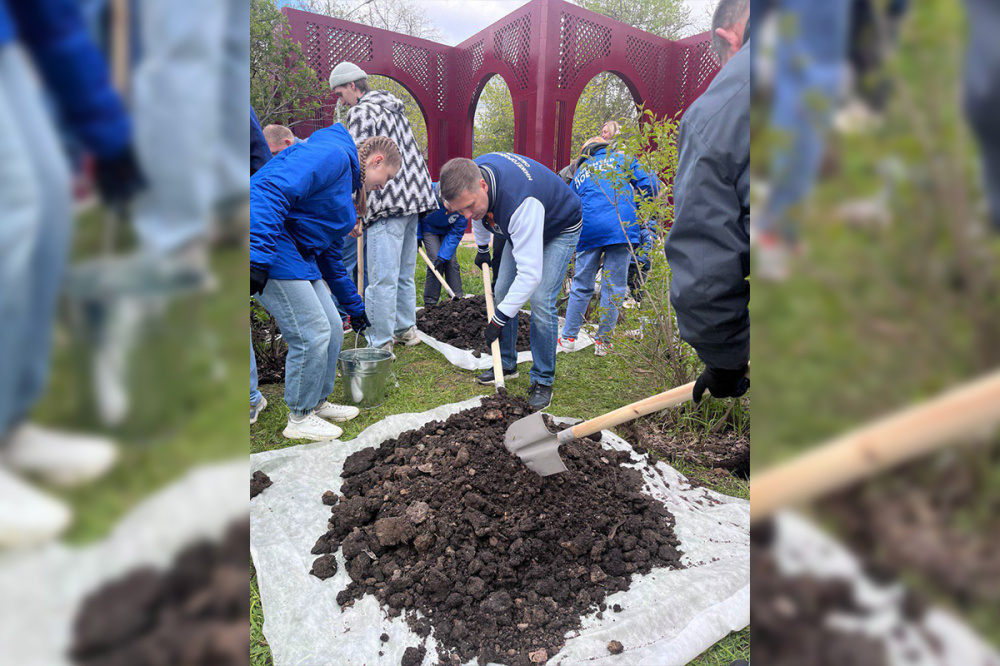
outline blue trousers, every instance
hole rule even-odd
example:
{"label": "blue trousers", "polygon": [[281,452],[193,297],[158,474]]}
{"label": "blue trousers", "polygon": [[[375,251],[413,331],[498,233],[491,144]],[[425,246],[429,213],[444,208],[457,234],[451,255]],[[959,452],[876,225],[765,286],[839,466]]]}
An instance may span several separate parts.
{"label": "blue trousers", "polygon": [[609,246],[589,249],[576,253],[575,271],[568,303],[563,333],[564,337],[575,338],[583,324],[586,312],[595,291],[595,279],[603,256],[603,263],[601,297],[601,318],[596,339],[603,342],[616,325],[621,304],[627,294],[628,269],[632,255],[628,244],[616,244]]}
{"label": "blue trousers", "polygon": [[994,0],[966,0],[970,29],[970,39],[964,79],[965,108],[971,124],[980,142],[986,191],[996,229],[1000,232],[1000,42],[996,37],[1000,32],[1000,5]]}

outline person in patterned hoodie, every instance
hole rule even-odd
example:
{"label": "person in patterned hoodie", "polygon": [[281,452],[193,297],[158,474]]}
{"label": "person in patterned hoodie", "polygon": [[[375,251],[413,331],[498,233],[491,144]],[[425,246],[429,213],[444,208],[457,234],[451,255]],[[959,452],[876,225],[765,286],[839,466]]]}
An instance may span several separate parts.
{"label": "person in patterned hoodie", "polygon": [[368,285],[364,291],[367,311],[373,324],[368,333],[370,346],[390,350],[395,342],[409,346],[420,343],[416,331],[416,298],[415,275],[418,219],[420,215],[438,209],[428,168],[416,142],[402,102],[394,96],[384,91],[370,89],[366,73],[353,63],[344,62],[336,66],[330,76],[330,84],[339,101],[350,107],[346,120],[347,129],[357,144],[374,136],[387,136],[395,142],[402,157],[402,166],[396,177],[381,191],[369,193],[368,213],[363,222],[367,237]]}

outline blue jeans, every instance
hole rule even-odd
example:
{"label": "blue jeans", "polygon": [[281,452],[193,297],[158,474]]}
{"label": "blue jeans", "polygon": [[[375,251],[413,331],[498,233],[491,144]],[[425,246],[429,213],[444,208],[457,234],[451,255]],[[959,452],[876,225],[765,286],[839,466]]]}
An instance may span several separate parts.
{"label": "blue jeans", "polygon": [[250,403],[253,408],[259,405],[262,399],[262,395],[259,389],[258,374],[254,350],[251,343],[251,378]]}
{"label": "blue jeans", "polygon": [[969,22],[971,29],[964,80],[965,107],[971,123],[980,141],[980,150],[984,166],[985,189],[996,229],[1000,232],[1000,114],[1000,80],[996,77],[1000,66],[1000,49],[995,38],[1000,26],[1000,8],[994,0],[966,0]]}
{"label": "blue jeans", "polygon": [[[531,296],[531,318],[530,343],[533,360],[530,376],[531,382],[552,387],[554,381],[558,326],[556,304],[562,281],[579,240],[580,230],[570,233],[565,233],[551,240],[544,246],[542,280]],[[502,302],[517,275],[517,266],[509,242],[504,248],[496,284],[496,303]],[[517,366],[516,344],[518,317],[514,317],[504,326],[500,338],[503,369],[511,369]]]}
{"label": "blue jeans", "polygon": [[34,71],[20,47],[15,44],[0,45],[0,126],[8,129],[0,133],[0,323],[0,349],[5,354],[0,364],[0,438],[26,417],[46,386],[50,362],[51,339],[58,296],[68,258],[72,232],[71,178],[64,152]]}
{"label": "blue jeans", "polygon": [[285,373],[285,399],[291,413],[296,416],[306,416],[333,392],[337,369],[337,362],[343,343],[342,321],[336,309],[329,289],[323,280],[269,280],[262,294],[255,297],[275,319],[288,346]]}
{"label": "blue jeans", "polygon": [[[141,0],[137,9],[142,29],[143,58],[134,73],[135,146],[150,187],[136,200],[135,228],[144,249],[160,253],[169,253],[207,235],[215,202],[249,196],[249,172],[247,166],[248,129],[232,120],[245,115],[250,86],[245,67],[249,56],[249,4],[244,0]],[[183,127],[199,131],[177,131]]]}
{"label": "blue jeans", "polygon": [[595,278],[603,254],[604,259],[601,295],[601,320],[596,339],[603,342],[617,324],[620,305],[627,294],[628,269],[632,255],[628,244],[617,244],[577,252],[575,269],[563,332],[564,337],[575,338],[581,327],[595,289]]}
{"label": "blue jeans", "polygon": [[370,263],[365,265],[369,283],[365,290],[366,313],[372,324],[367,333],[371,347],[381,347],[391,342],[394,334],[402,333],[415,325],[416,315],[415,267],[417,252],[416,239],[418,218],[416,214],[402,217],[389,218],[375,222],[367,230],[367,253]]}
{"label": "blue jeans", "polygon": [[815,185],[825,146],[826,134],[832,121],[835,101],[847,70],[847,48],[851,9],[850,0],[778,0],[777,9],[782,20],[792,24],[792,33],[779,38],[776,50],[775,89],[770,128],[778,137],[772,152],[770,170],[773,190],[758,222],[760,231],[778,233],[793,242],[797,236],[797,226],[790,218],[792,209],[803,202]]}

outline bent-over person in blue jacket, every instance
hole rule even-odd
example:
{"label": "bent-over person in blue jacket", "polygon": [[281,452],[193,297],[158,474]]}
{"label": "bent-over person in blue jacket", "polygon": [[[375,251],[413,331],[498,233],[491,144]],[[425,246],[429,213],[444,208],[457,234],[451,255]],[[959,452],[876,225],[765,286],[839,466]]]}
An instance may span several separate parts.
{"label": "bent-over person in blue jacket", "polygon": [[[473,160],[458,157],[446,163],[441,172],[441,194],[447,206],[472,221],[478,249],[476,266],[490,264],[489,240],[491,235],[507,239],[496,282],[496,314],[484,330],[487,344],[499,338],[501,342],[502,370],[506,377],[517,377],[516,346],[518,311],[531,300],[531,349],[533,361],[529,399],[532,409],[539,410],[550,405],[553,389],[558,329],[556,302],[560,288],[581,233],[581,200],[558,175],[538,162],[512,153],[490,153]],[[495,380],[492,368],[478,377],[481,383],[488,384]]]}
{"label": "bent-over person in blue jacket", "polygon": [[289,439],[331,440],[340,437],[342,430],[329,421],[347,421],[359,414],[357,407],[334,405],[327,401],[335,383],[338,359],[343,341],[343,325],[333,297],[349,315],[352,327],[358,335],[369,325],[364,305],[342,261],[343,238],[357,225],[358,209],[364,212],[365,193],[381,188],[398,170],[402,160],[394,144],[386,137],[373,137],[357,147],[343,125],[334,125],[313,134],[309,141],[284,149],[251,178],[251,293],[274,317],[288,345],[285,380],[285,399],[289,409],[288,423],[282,434]]}
{"label": "bent-over person in blue jacket", "polygon": [[[445,279],[457,298],[464,296],[459,262],[457,256],[457,250],[467,227],[467,220],[456,212],[449,212],[441,200],[439,183],[433,183],[433,189],[439,204],[438,209],[420,217],[418,228],[418,246],[422,246],[436,269]],[[436,305],[440,301],[441,284],[429,270],[426,276],[423,297],[425,307]]]}
{"label": "bent-over person in blue jacket", "polygon": [[595,355],[605,356],[609,349],[608,337],[617,324],[619,309],[628,292],[628,271],[633,254],[639,251],[641,239],[636,197],[655,197],[656,185],[636,161],[618,152],[608,153],[608,143],[596,141],[584,146],[584,159],[577,169],[570,187],[581,197],[583,226],[576,252],[576,266],[560,346],[572,350],[594,292],[596,273],[602,266],[601,319],[597,334]]}

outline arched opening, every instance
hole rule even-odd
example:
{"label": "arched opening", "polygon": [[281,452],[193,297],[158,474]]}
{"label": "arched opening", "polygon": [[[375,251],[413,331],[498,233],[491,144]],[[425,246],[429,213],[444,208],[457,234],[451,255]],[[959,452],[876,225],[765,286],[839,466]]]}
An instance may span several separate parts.
{"label": "arched opening", "polygon": [[469,111],[473,129],[473,157],[492,152],[513,152],[515,144],[515,120],[512,96],[508,87],[502,76],[492,74],[479,88],[479,95],[474,95]]}
{"label": "arched opening", "polygon": [[[391,78],[379,75],[369,75],[368,80],[370,89],[384,91],[398,98],[403,104],[405,108],[405,114],[411,126],[415,140],[425,160],[428,160],[428,135],[426,118],[422,109],[414,97],[405,86]],[[338,120],[345,121],[347,109],[341,105],[338,109]]]}
{"label": "arched opening", "polygon": [[639,117],[638,107],[643,103],[637,92],[622,78],[614,72],[606,71],[600,73],[588,82],[578,99],[573,118],[572,137],[572,155],[578,155],[583,145],[588,139],[600,135],[603,125],[609,121],[619,122],[623,133],[636,131]]}

